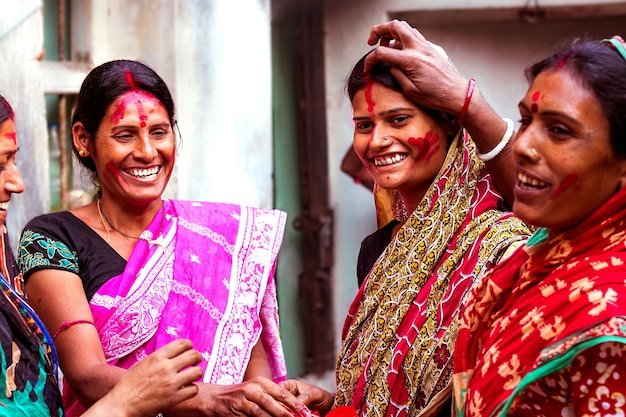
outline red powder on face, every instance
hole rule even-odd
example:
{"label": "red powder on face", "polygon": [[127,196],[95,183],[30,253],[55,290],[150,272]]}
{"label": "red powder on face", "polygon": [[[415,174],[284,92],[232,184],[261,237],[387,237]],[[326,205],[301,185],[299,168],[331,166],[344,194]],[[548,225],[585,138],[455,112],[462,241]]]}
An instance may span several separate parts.
{"label": "red powder on face", "polygon": [[139,114],[140,121],[140,125],[141,127],[145,127],[146,125],[146,121],[148,117],[145,113],[142,101],[139,98],[136,103],[138,112]]}
{"label": "red powder on face", "polygon": [[539,91],[535,91],[537,92],[533,93],[532,98],[533,101],[537,101],[538,100],[540,96],[540,92]]}
{"label": "red powder on face", "polygon": [[112,112],[110,120],[113,125],[118,125],[125,115],[125,112],[128,107],[134,104],[138,110],[141,127],[145,127],[148,117],[144,109],[143,102],[148,101],[156,103],[165,110],[165,108],[162,103],[151,94],[139,90],[135,92],[128,94],[123,98],[116,109]]}
{"label": "red powder on face", "polygon": [[17,144],[17,139],[16,132],[11,132],[13,133],[9,133],[5,134],[5,136],[6,138],[11,140],[15,144]]}
{"label": "red powder on face", "polygon": [[[532,100],[535,102],[539,100],[540,96],[540,91],[536,91],[532,96]],[[538,104],[536,103],[532,103],[531,108],[531,112],[533,113],[537,113],[538,111]]]}
{"label": "red powder on face", "polygon": [[418,154],[415,160],[424,160],[429,161],[435,153],[436,154],[440,147],[437,143],[439,139],[439,134],[429,131],[422,137],[417,138],[411,137],[408,138],[408,143],[418,149]]}
{"label": "red powder on face", "polygon": [[106,165],[105,167],[106,171],[110,173],[113,177],[121,183],[122,183],[120,174],[119,172],[112,161],[109,161]]}
{"label": "red powder on face", "polygon": [[366,80],[365,98],[368,105],[368,111],[369,113],[373,113],[375,105],[375,104],[372,98],[372,94],[373,82],[372,82],[370,77],[366,76]]}
{"label": "red powder on face", "polygon": [[557,190],[553,193],[552,198],[557,198],[564,192],[572,186],[578,179],[579,178],[577,174],[570,174],[563,180]]}

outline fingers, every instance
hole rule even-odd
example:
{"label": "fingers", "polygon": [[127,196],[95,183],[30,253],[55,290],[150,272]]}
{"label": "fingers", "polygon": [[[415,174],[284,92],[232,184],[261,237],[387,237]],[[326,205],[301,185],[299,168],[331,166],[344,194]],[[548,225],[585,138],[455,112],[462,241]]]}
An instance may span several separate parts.
{"label": "fingers", "polygon": [[255,412],[263,411],[272,416],[287,416],[291,417],[294,413],[299,416],[311,416],[310,412],[303,402],[299,401],[289,390],[280,385],[275,383],[269,379],[257,377],[243,383],[244,395],[249,403],[248,406]]}
{"label": "fingers", "polygon": [[423,35],[416,29],[411,26],[405,21],[395,20],[373,26],[368,39],[368,45],[375,45],[380,42],[380,45],[390,47],[397,49],[402,49],[402,45],[408,46],[417,41],[422,42],[426,41]]}

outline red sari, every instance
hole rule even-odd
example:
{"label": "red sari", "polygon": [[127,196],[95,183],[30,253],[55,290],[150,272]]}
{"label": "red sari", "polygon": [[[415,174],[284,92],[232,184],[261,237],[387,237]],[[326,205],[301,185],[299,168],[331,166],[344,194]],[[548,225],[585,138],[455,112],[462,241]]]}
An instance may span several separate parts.
{"label": "red sari", "polygon": [[[584,222],[558,235],[550,236],[546,229],[540,229],[523,248],[492,270],[473,288],[467,306],[463,311],[456,345],[454,385],[456,415],[476,416],[509,415],[544,415],[589,412],[592,416],[596,407],[604,415],[598,404],[600,397],[612,392],[619,396],[609,407],[620,407],[623,399],[623,387],[618,392],[615,387],[625,386],[626,371],[621,353],[626,345],[626,190],[621,190]],[[603,381],[597,368],[603,366],[617,368]]]}

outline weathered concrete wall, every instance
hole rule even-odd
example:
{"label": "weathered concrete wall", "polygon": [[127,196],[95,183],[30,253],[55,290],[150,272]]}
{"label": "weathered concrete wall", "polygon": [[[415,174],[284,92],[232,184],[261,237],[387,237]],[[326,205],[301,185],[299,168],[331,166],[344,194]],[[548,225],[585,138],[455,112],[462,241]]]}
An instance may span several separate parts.
{"label": "weathered concrete wall", "polygon": [[17,239],[26,221],[49,208],[48,164],[47,135],[41,70],[39,61],[43,47],[42,5],[40,0],[0,0],[0,58],[0,92],[11,104],[16,114],[16,126],[20,148],[17,158],[17,162],[25,182],[27,191],[12,198],[7,222],[13,245],[17,245]]}

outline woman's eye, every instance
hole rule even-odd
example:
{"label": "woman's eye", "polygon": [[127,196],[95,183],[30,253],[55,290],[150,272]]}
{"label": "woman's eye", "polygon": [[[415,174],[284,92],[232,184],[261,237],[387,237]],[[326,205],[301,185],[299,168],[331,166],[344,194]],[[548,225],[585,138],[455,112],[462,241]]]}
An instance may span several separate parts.
{"label": "woman's eye", "polygon": [[151,132],[151,134],[154,137],[158,138],[162,138],[168,135],[169,132],[165,130],[158,130]]}
{"label": "woman's eye", "polygon": [[357,131],[362,132],[370,130],[373,128],[373,123],[371,122],[360,122],[356,124],[356,127]]}
{"label": "woman's eye", "polygon": [[119,134],[113,135],[113,139],[114,138],[117,140],[124,141],[129,140],[133,138],[133,135],[125,133],[123,133]]}
{"label": "woman's eye", "polygon": [[397,116],[392,119],[392,122],[396,124],[401,124],[405,123],[409,120],[409,116],[403,115],[399,116]]}
{"label": "woman's eye", "polygon": [[549,131],[554,135],[561,138],[568,137],[570,136],[570,131],[562,126],[558,125],[556,125],[549,128]]}

